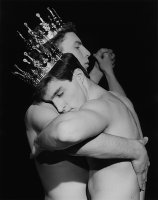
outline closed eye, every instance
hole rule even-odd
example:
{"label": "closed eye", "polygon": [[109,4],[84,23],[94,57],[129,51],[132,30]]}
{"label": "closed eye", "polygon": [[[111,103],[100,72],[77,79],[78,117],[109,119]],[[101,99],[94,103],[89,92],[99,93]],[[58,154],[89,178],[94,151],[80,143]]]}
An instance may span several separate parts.
{"label": "closed eye", "polygon": [[77,50],[78,49],[81,47],[82,43],[83,42],[77,41],[76,41],[74,46]]}
{"label": "closed eye", "polygon": [[61,92],[56,94],[57,97],[61,97],[64,93],[65,92]]}

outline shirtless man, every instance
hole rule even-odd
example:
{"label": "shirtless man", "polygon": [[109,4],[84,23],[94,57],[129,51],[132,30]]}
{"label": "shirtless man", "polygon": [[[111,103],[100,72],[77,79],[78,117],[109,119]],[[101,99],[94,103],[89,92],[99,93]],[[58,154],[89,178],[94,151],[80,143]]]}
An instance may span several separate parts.
{"label": "shirtless man", "polygon": [[[87,199],[86,192],[86,184],[88,180],[88,170],[84,158],[73,157],[68,155],[64,152],[57,151],[53,153],[49,151],[44,151],[37,156],[35,160],[36,165],[44,187],[46,192],[46,199],[65,199],[77,199]],[[148,162],[146,151],[142,145],[138,141],[134,141],[128,140],[118,137],[109,135],[100,134],[95,143],[101,146],[94,152],[93,144],[91,140],[88,144],[86,152],[86,144],[84,147],[84,156],[88,156],[100,158],[116,158],[120,157],[124,158],[131,158],[137,174],[139,179],[141,189],[145,179],[143,175],[145,167]],[[26,114],[26,122],[27,134],[30,146],[33,154],[36,153],[35,150],[34,141],[38,135],[50,121],[54,119],[59,114],[52,104],[36,100],[29,108]],[[88,58],[90,54],[88,50],[84,47],[81,41],[76,34],[74,29],[70,28],[69,24],[62,29],[62,33],[58,34],[53,38],[52,42],[58,46],[61,51],[65,53],[68,52],[73,53],[83,66],[86,68],[88,67]],[[115,88],[119,93],[124,93],[122,89],[114,76],[110,61],[107,54],[105,49],[101,49],[96,55],[96,57],[100,66],[108,76],[109,84],[111,88]],[[99,81],[102,75],[102,73],[96,64],[91,74],[92,80]],[[53,150],[50,147],[46,150]],[[107,62],[110,63],[108,66]]]}
{"label": "shirtless man", "polygon": [[[53,67],[48,76],[49,80],[44,87],[45,93],[39,93],[39,98],[45,102],[52,102],[61,114],[48,122],[40,133],[36,142],[41,147],[46,147],[51,150],[64,149],[79,143],[89,138],[92,138],[101,133],[114,135],[131,139],[134,141],[143,137],[137,116],[131,102],[126,98],[116,93],[108,92],[89,79],[86,73],[75,57],[71,54],[63,54],[62,61],[58,61],[56,65]],[[143,197],[140,193],[137,177],[130,159],[124,156],[124,159],[112,160],[109,165],[105,160],[98,160],[91,158],[96,156],[89,155],[88,162],[90,169],[90,175],[88,183],[88,187],[90,194],[92,200],[101,200],[105,199],[112,200],[128,200],[132,199],[136,200],[143,199]],[[80,150],[78,150],[77,154],[84,155],[85,150],[83,145]],[[95,143],[99,136],[94,140],[92,140],[94,151],[99,147]],[[40,124],[41,116],[38,119],[38,127],[42,126],[44,121],[42,120]],[[44,113],[44,117],[49,118],[48,113]],[[71,73],[72,77],[65,75]]]}

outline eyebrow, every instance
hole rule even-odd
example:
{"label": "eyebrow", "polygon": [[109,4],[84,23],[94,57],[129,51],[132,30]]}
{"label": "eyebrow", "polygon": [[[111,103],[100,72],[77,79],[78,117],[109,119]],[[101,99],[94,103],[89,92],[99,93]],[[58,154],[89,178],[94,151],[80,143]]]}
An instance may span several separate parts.
{"label": "eyebrow", "polygon": [[62,88],[63,87],[59,87],[53,94],[50,98],[52,100],[58,93]]}
{"label": "eyebrow", "polygon": [[80,41],[75,41],[75,44],[82,45],[82,42]]}

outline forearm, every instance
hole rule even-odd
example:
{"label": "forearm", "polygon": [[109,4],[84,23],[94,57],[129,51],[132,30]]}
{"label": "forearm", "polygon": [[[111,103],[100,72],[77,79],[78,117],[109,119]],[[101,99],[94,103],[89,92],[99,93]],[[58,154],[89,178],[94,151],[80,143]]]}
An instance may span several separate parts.
{"label": "forearm", "polygon": [[104,72],[108,83],[109,89],[111,91],[117,92],[122,95],[125,96],[126,96],[126,95],[122,87],[116,78],[113,72],[112,72],[108,74]]}
{"label": "forearm", "polygon": [[[84,141],[101,133],[102,131],[105,127],[105,121],[102,116],[103,115],[98,115],[93,111],[88,110],[84,109],[82,109],[78,111],[69,112],[60,115],[47,125],[41,132],[38,136],[35,142],[39,147],[49,150],[54,150],[65,149],[69,147]],[[92,107],[94,103],[90,103]]]}
{"label": "forearm", "polygon": [[111,135],[102,133],[92,140],[89,141],[81,146],[74,146],[74,147],[69,149],[69,153],[74,155],[75,156],[84,156],[96,158],[100,159],[115,158],[133,159],[137,159],[139,156],[142,149],[140,143],[136,140],[128,139],[121,137]]}
{"label": "forearm", "polygon": [[95,65],[89,74],[91,80],[97,84],[98,84],[102,77],[103,77],[103,74]]}
{"label": "forearm", "polygon": [[65,144],[66,146],[70,146],[66,143],[64,144],[61,139],[60,132],[61,129],[60,128],[61,123],[64,121],[63,116],[65,115],[59,115],[51,121],[49,123],[46,127],[43,128],[34,141],[34,144],[36,148],[37,151],[37,149],[44,150],[48,150],[52,151],[64,148]]}
{"label": "forearm", "polygon": [[60,118],[56,120],[55,120],[52,122],[43,130],[41,132],[37,137],[35,141],[35,144],[38,148],[47,150],[51,151],[64,149],[69,147],[76,143],[74,143],[64,139],[62,136],[61,132],[63,132],[60,127],[61,127],[61,125]]}

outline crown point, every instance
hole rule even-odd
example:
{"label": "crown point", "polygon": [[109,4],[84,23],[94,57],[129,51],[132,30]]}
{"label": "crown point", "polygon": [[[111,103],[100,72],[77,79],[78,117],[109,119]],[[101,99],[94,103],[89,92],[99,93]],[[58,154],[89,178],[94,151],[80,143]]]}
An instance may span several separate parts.
{"label": "crown point", "polygon": [[30,64],[31,64],[27,59],[23,59],[23,62]]}
{"label": "crown point", "polygon": [[[24,57],[23,62],[24,62],[30,65],[30,68],[23,71],[24,70],[20,69],[16,64],[15,66],[19,72],[15,72],[15,74],[20,75],[24,81],[28,82],[34,86],[36,87],[47,73],[48,73],[57,61],[61,59],[62,54],[56,46],[55,46],[51,43],[49,43],[48,47],[43,46],[44,44],[48,42],[61,30],[63,23],[62,21],[53,8],[51,10],[48,6],[47,10],[49,11],[50,15],[48,15],[48,22],[45,22],[41,17],[39,13],[36,13],[36,17],[38,17],[41,21],[38,27],[33,30],[29,27],[27,23],[25,21],[24,25],[27,29],[28,34],[30,34],[29,38],[26,40],[23,36],[19,31],[17,31],[20,37],[27,43],[28,51],[29,52],[24,52]],[[52,64],[50,65],[49,63],[51,60]]]}
{"label": "crown point", "polygon": [[25,21],[24,24],[27,28],[28,26],[28,25]]}
{"label": "crown point", "polygon": [[21,38],[25,41],[26,40],[22,34],[18,31],[17,32]]}
{"label": "crown point", "polygon": [[52,11],[48,6],[47,9],[52,15],[54,15]]}
{"label": "crown point", "polygon": [[30,28],[26,22],[25,21],[24,26],[28,29],[28,33],[33,34],[34,33],[32,29]]}
{"label": "crown point", "polygon": [[44,21],[41,17],[39,13],[36,13],[36,17],[37,17],[41,20],[42,24]]}

